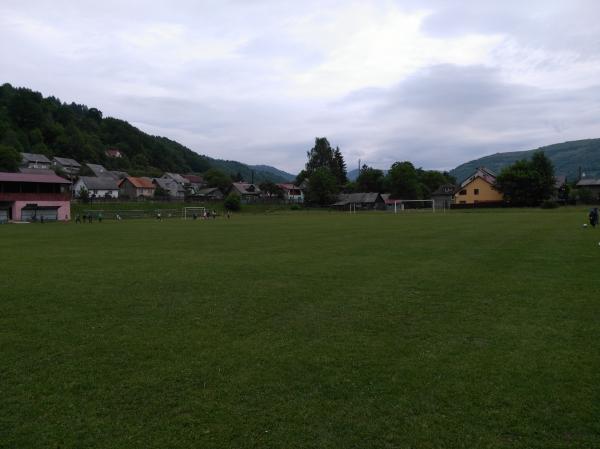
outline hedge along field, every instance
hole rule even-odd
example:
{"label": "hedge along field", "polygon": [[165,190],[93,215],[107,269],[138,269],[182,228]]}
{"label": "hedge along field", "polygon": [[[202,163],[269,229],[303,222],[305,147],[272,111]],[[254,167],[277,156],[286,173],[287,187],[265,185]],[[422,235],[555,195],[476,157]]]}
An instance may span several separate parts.
{"label": "hedge along field", "polygon": [[600,446],[600,289],[599,285],[600,229],[583,229],[584,210],[561,211],[499,211],[491,213],[403,214],[292,213],[276,215],[237,215],[230,220],[143,220],[84,224],[0,225],[1,280],[0,312],[0,448],[190,448],[588,448]]}

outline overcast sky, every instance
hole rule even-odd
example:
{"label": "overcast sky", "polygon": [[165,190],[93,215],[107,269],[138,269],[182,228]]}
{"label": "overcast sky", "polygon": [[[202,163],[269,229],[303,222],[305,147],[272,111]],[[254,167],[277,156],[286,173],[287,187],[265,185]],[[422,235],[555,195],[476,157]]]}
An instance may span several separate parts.
{"label": "overcast sky", "polygon": [[407,160],[429,169],[448,169],[466,161],[495,152],[527,149],[568,140],[600,137],[600,3],[596,0],[502,0],[409,0],[317,1],[253,0],[141,1],[1,0],[0,5],[0,80],[103,110],[104,115],[123,118],[147,132],[175,139],[201,154],[256,164],[270,164],[294,173],[301,169],[316,136],[325,136],[341,148],[350,169],[355,167],[359,158],[375,167],[386,168],[395,161]]}

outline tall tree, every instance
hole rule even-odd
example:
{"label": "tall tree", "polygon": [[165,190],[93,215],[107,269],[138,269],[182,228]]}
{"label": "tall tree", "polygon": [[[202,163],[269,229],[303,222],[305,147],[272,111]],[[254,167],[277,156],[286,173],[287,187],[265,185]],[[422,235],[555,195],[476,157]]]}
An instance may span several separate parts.
{"label": "tall tree", "polygon": [[404,162],[396,162],[391,166],[386,179],[391,194],[393,198],[404,199],[419,199],[421,196],[421,187],[418,176],[417,171],[411,162],[406,161]]}
{"label": "tall tree", "polygon": [[0,171],[16,172],[17,171],[21,161],[21,157],[20,153],[13,148],[5,145],[0,145]]}
{"label": "tall tree", "polygon": [[520,160],[509,166],[503,169],[496,179],[496,186],[498,190],[502,192],[506,201],[515,206],[537,206],[543,201],[551,197],[554,191],[554,170],[551,161],[545,156],[543,152],[535,152],[531,160]]}
{"label": "tall tree", "polygon": [[203,175],[205,181],[209,187],[216,187],[225,192],[231,187],[232,182],[231,177],[226,174],[220,170],[212,168],[206,171]]}
{"label": "tall tree", "polygon": [[330,144],[326,137],[321,138],[316,138],[314,147],[307,152],[308,161],[307,161],[305,169],[305,177],[309,177],[319,168],[327,168],[334,177],[338,185],[344,185],[347,181],[346,165],[339,147],[332,149]]}
{"label": "tall tree", "polygon": [[363,192],[377,192],[379,193],[384,191],[384,181],[385,179],[383,171],[378,169],[373,168],[363,164],[358,177],[356,181],[356,190]]}
{"label": "tall tree", "polygon": [[324,206],[332,204],[335,200],[335,196],[338,192],[338,187],[336,179],[327,167],[319,167],[308,177],[309,184],[309,188],[306,195],[306,199],[308,203]]}
{"label": "tall tree", "polygon": [[339,147],[335,147],[337,148],[333,151],[333,161],[331,169],[333,174],[336,178],[339,185],[343,185],[347,183],[348,180],[347,175],[347,170],[345,161]]}

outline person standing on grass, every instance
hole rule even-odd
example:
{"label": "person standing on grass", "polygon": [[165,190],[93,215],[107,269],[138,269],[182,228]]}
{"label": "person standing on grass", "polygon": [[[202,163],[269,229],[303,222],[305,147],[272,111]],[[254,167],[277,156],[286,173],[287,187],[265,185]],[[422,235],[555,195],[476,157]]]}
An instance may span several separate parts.
{"label": "person standing on grass", "polygon": [[98,218],[98,222],[101,223],[103,218],[103,216],[101,212],[99,212],[97,218]]}
{"label": "person standing on grass", "polygon": [[596,208],[590,209],[589,216],[590,225],[595,228],[599,221],[599,212],[597,206]]}
{"label": "person standing on grass", "polygon": [[75,223],[81,224],[79,223],[81,223],[81,219],[79,214],[76,215]]}

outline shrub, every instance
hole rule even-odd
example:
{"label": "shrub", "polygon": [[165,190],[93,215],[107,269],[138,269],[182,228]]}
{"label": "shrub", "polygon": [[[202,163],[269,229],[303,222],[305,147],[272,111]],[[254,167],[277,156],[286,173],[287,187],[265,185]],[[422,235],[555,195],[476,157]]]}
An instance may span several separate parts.
{"label": "shrub", "polygon": [[292,204],[290,207],[291,210],[300,210],[303,208],[298,204]]}
{"label": "shrub", "polygon": [[240,196],[234,193],[230,193],[225,200],[224,205],[227,210],[234,211],[239,211],[241,208],[241,201]]}

